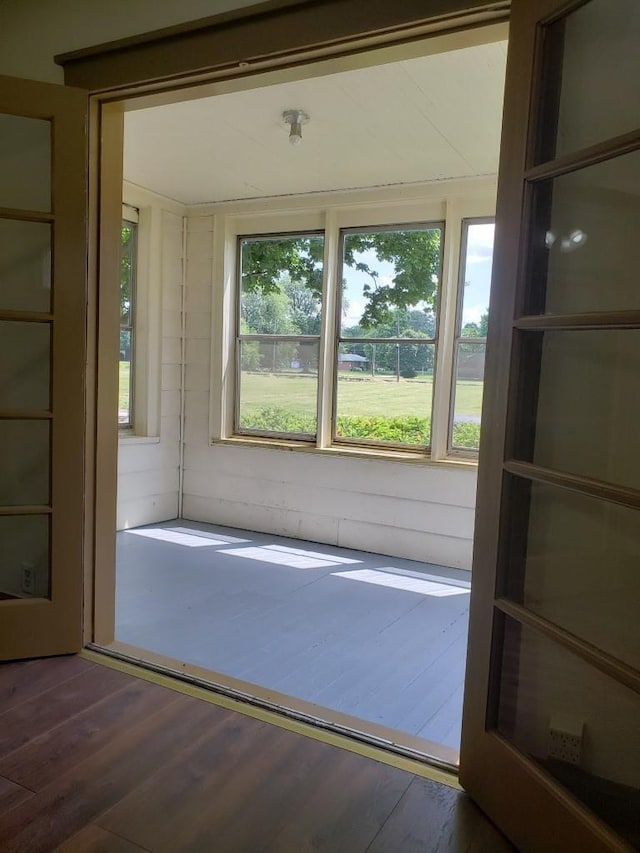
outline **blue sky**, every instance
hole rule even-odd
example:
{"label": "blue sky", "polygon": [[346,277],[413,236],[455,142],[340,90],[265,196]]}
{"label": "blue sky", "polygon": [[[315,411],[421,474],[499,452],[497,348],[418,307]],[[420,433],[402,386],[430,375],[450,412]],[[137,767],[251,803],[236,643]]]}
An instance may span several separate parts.
{"label": "blue sky", "polygon": [[[468,230],[466,261],[464,273],[465,286],[463,304],[463,324],[470,322],[478,323],[482,315],[488,308],[492,260],[494,224],[471,224]],[[346,281],[345,297],[348,303],[348,309],[343,318],[343,327],[347,328],[358,324],[366,303],[363,293],[363,284],[372,283],[368,275],[346,267],[343,274]],[[362,261],[378,273],[378,280],[385,285],[391,283],[395,273],[394,264],[378,261],[373,251],[368,251],[357,255],[357,260]],[[419,309],[425,307],[423,302],[414,307]]]}

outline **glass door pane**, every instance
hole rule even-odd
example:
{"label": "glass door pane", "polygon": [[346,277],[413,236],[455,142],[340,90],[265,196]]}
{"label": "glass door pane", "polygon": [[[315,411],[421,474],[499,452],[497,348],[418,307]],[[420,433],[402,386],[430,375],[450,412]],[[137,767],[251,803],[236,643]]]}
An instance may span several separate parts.
{"label": "glass door pane", "polygon": [[635,847],[640,844],[639,795],[640,749],[640,697],[638,693],[606,675],[535,631],[505,616],[501,667],[502,676],[497,713],[497,730],[537,763]]}
{"label": "glass door pane", "polygon": [[0,112],[0,207],[43,212],[49,212],[51,208],[51,121],[42,119],[8,114]]}
{"label": "glass door pane", "polygon": [[0,76],[0,660],[76,652],[80,647],[82,619],[82,552],[85,445],[84,440],[84,403],[86,352],[86,92],[65,87]]}

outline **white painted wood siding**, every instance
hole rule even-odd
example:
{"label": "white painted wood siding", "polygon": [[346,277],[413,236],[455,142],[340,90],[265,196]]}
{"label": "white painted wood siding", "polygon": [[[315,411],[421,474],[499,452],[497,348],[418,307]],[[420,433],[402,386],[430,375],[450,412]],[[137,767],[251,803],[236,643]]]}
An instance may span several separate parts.
{"label": "white painted wood siding", "polygon": [[146,222],[149,229],[146,240],[140,239],[141,250],[149,255],[138,260],[141,271],[147,278],[139,283],[138,321],[141,325],[140,337],[147,345],[146,379],[148,386],[148,411],[142,421],[150,425],[149,436],[121,437],[119,442],[117,526],[119,530],[174,518],[178,515],[181,374],[183,231],[183,210],[180,205],[149,192],[125,185],[124,199],[141,210],[141,223]]}

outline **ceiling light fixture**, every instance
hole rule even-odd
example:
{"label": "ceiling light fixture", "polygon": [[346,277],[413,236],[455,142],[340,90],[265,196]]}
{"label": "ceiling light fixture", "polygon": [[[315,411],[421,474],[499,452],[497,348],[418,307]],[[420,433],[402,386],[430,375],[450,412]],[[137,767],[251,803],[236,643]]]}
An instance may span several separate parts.
{"label": "ceiling light fixture", "polygon": [[300,109],[290,109],[283,112],[282,119],[285,124],[289,126],[289,140],[290,144],[295,145],[299,144],[302,139],[302,125],[307,123],[310,119],[309,115]]}

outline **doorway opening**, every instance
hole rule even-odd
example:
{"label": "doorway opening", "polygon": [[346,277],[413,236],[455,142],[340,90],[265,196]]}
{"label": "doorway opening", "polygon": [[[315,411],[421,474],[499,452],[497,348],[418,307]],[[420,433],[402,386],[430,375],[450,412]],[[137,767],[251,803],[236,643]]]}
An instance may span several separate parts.
{"label": "doorway opening", "polygon": [[[182,671],[209,671],[213,680],[277,705],[455,764],[459,743],[483,371],[506,48],[506,27],[494,25],[412,44],[402,58],[371,60],[367,67],[321,74],[308,65],[278,83],[254,77],[250,88],[208,96],[187,89],[176,103],[138,109],[132,101],[125,112],[119,367],[118,556],[113,648],[142,659],[164,659]],[[299,128],[286,119],[291,110],[300,112]]]}

